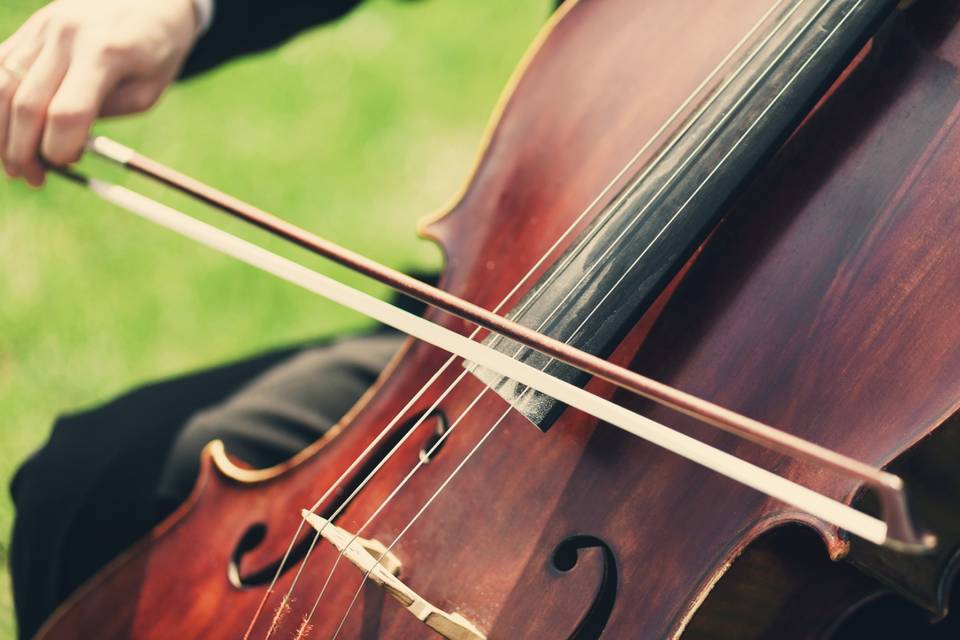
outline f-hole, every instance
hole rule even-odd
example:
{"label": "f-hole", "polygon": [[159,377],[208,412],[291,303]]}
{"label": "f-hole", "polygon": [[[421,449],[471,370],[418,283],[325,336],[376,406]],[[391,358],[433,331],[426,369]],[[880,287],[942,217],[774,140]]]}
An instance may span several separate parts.
{"label": "f-hole", "polygon": [[580,550],[594,548],[600,549],[603,561],[603,568],[601,581],[590,607],[570,636],[568,640],[596,640],[600,637],[613,611],[618,585],[618,569],[615,556],[609,545],[600,538],[587,535],[578,535],[567,538],[558,544],[551,557],[551,566],[556,572],[565,573],[574,569],[578,562]]}
{"label": "f-hole", "polygon": [[[253,572],[241,573],[241,564],[243,556],[261,544],[266,537],[267,527],[261,523],[255,523],[249,527],[239,540],[232,554],[227,569],[228,579],[235,588],[242,589],[269,584],[280,567],[280,560],[264,565]],[[300,560],[304,558],[309,550],[313,536],[312,531],[306,529],[304,534],[291,550],[285,568],[296,567]]]}
{"label": "f-hole", "polygon": [[440,412],[436,412],[427,419],[433,423],[433,428],[418,453],[418,457],[423,464],[427,464],[440,453],[446,441],[440,441],[449,428],[448,423],[444,414]]}
{"label": "f-hole", "polygon": [[[230,557],[227,568],[227,575],[231,585],[238,589],[269,585],[283,562],[282,554],[261,566],[244,570],[243,557],[264,543],[269,532],[265,523],[257,522],[248,526],[238,540]],[[340,495],[349,495],[374,468],[387,453],[423,414],[414,416],[394,431],[380,443],[376,450],[344,485]],[[296,566],[308,553],[315,535],[310,528],[306,527],[291,551],[289,556],[283,566],[284,573]],[[447,420],[442,412],[436,411],[427,417],[427,421],[434,421],[433,430],[427,438],[423,453],[428,450],[447,429]],[[330,518],[340,505],[338,501],[324,507],[319,514],[326,518]],[[442,445],[434,452],[433,457],[437,455]],[[428,425],[421,425],[421,429],[428,428]]]}

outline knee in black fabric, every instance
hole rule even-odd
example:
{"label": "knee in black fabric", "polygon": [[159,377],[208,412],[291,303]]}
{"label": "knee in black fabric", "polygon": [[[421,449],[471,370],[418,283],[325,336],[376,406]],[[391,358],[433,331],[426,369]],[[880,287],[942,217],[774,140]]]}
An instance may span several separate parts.
{"label": "knee in black fabric", "polygon": [[[16,512],[11,545],[10,566],[19,629],[22,637],[30,637],[54,608],[86,579],[119,551],[145,532],[151,525],[152,470],[159,467],[158,461],[144,461],[145,452],[127,451],[125,439],[109,434],[117,426],[108,419],[109,407],[58,419],[48,442],[21,466],[10,485]],[[144,448],[157,443],[156,438],[144,437]],[[128,453],[130,461],[140,459],[139,464],[125,465]]]}
{"label": "knee in black fabric", "polygon": [[9,565],[14,591],[14,599],[21,639],[31,637],[58,600],[56,582],[50,578],[50,567],[44,565],[52,549],[58,545],[57,527],[49,527],[49,520],[56,516],[71,488],[69,472],[46,447],[31,456],[17,471],[11,483],[10,490],[16,511],[11,543]]}
{"label": "knee in black fabric", "polygon": [[290,457],[310,443],[311,439],[290,437],[282,431],[269,415],[255,410],[247,411],[242,404],[225,403],[196,413],[186,424],[173,444],[158,483],[157,498],[168,505],[182,502],[192,491],[197,479],[203,449],[214,440],[221,440],[230,454],[255,468],[268,467],[283,461]]}
{"label": "knee in black fabric", "polygon": [[342,340],[302,352],[253,380],[223,402],[195,414],[181,431],[173,445],[158,487],[158,498],[165,503],[175,503],[183,500],[195,485],[202,449],[213,440],[222,440],[228,453],[255,468],[265,468],[282,463],[321,437],[354,404],[373,381],[402,342],[400,334],[385,332]]}

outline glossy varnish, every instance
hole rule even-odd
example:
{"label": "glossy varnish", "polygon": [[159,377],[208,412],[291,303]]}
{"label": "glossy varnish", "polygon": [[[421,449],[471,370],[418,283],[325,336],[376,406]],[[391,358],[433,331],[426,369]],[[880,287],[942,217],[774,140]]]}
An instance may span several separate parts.
{"label": "glossy varnish", "polygon": [[[956,3],[922,2],[890,23],[736,202],[699,253],[614,353],[614,359],[653,377],[872,464],[886,465],[927,436],[956,411],[960,400],[960,188],[960,85],[957,80],[960,46]],[[461,613],[492,638],[596,637],[659,638],[679,633],[740,553],[765,532],[792,521],[807,524],[825,541],[818,558],[843,558],[849,545],[833,528],[581,414],[567,411],[545,435],[518,414],[509,418],[395,549],[405,582],[436,605]],[[555,23],[504,105],[474,177],[453,209],[424,228],[447,252],[443,288],[491,308],[767,8],[767,2],[580,0]],[[257,473],[234,467],[221,455],[207,458],[199,485],[188,504],[76,594],[41,632],[43,637],[241,637],[263,594],[263,586],[237,590],[226,570],[239,539],[256,523],[267,524],[267,538],[241,560],[241,573],[254,572],[282,554],[305,506],[309,506],[447,356],[431,348],[411,344],[334,433],[284,467]],[[489,392],[431,462],[363,535],[389,543],[504,409],[504,400]],[[859,487],[822,470],[786,460],[648,403],[623,400],[648,415],[841,500],[852,500]],[[376,588],[364,589],[341,637],[430,638],[425,628]],[[354,531],[409,469],[430,433],[415,435],[338,520],[338,526]],[[335,554],[322,545],[308,564],[277,637],[291,637],[322,585]],[[357,570],[341,566],[315,617],[310,638],[329,638],[360,581]],[[483,387],[470,378],[440,404],[446,417],[455,418]],[[821,610],[837,616],[870,590],[856,588]],[[819,584],[839,584],[833,573],[849,565],[823,562]],[[831,620],[810,616],[796,635],[808,637]],[[797,613],[819,605],[814,598],[789,603]],[[438,384],[412,413],[423,410],[441,391]],[[263,637],[272,615],[265,615],[251,637]],[[288,571],[277,586],[282,593],[294,573]],[[440,319],[451,328],[467,329],[460,321]],[[592,390],[613,393],[606,384],[591,383]],[[735,633],[719,626],[712,637]]]}

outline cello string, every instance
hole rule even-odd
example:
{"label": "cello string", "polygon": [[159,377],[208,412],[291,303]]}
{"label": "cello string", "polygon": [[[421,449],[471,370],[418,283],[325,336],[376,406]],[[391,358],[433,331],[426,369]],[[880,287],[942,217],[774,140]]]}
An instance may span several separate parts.
{"label": "cello string", "polygon": [[[763,48],[777,34],[803,3],[803,0],[792,7],[754,49],[751,55],[746,57],[740,65],[714,93],[714,100],[732,83],[753,60]],[[648,205],[641,210],[615,240],[607,247],[602,255],[583,274],[577,284],[572,287],[558,304],[538,326],[537,331],[541,330],[557,312],[572,293],[602,262],[619,241],[637,222],[650,207],[649,201]],[[647,170],[641,173],[634,183],[636,185],[643,181],[659,160],[669,152],[684,133],[694,125],[699,117],[714,101],[709,101],[697,115],[689,120],[685,128],[673,138],[672,143],[664,149],[655,161],[650,164]],[[650,202],[655,200],[663,190],[668,187],[687,166],[690,160],[727,120],[721,120],[700,145],[673,174],[665,183],[661,190],[652,196]],[[722,61],[720,66],[724,66],[729,59],[763,22],[765,22],[781,3],[777,1],[754,26],[728,56]],[[304,624],[308,623],[319,603],[334,572],[339,564],[344,552],[341,551],[328,575],[313,607]],[[353,536],[350,542],[356,539],[370,523],[375,516],[379,514],[396,493],[396,489],[377,509],[374,513]],[[760,77],[764,77],[767,73],[793,44],[795,37],[781,51],[775,60]],[[517,357],[523,350],[522,346],[512,357]],[[519,403],[526,395],[528,389],[520,396]],[[621,203],[630,194],[627,189]],[[755,82],[745,94],[752,90],[756,84]],[[610,209],[615,211],[619,203]],[[736,104],[742,103],[743,97]],[[420,464],[413,469],[418,469]],[[406,479],[401,485],[406,484]],[[801,29],[799,34],[805,30]]]}
{"label": "cello string", "polygon": [[[667,130],[714,79],[754,34],[786,0],[777,0],[694,89],[617,174],[574,220],[541,257],[507,294],[493,310],[498,312],[543,265],[550,256],[554,254],[589,214],[646,152]],[[414,397],[395,419],[391,420],[372,442],[311,508],[311,512],[315,511],[332,493],[395,425],[408,409],[436,380],[452,363],[455,358],[451,357]],[[304,526],[302,519],[272,579],[244,637],[248,638],[288,561],[293,548]],[[317,531],[306,555],[301,561],[297,576],[285,595],[279,612],[291,598],[293,589],[319,537]],[[716,100],[715,96],[702,107],[701,112]],[[474,337],[480,332],[478,327],[469,336]],[[454,383],[460,382],[461,375]]]}
{"label": "cello string", "polygon": [[[620,171],[593,202],[588,206],[550,249],[498,305],[495,310],[499,310],[512,296],[515,292],[532,274],[545,259],[556,250],[559,244],[579,223],[636,162],[649,147],[690,104],[729,62],[754,34],[785,1],[777,0],[771,6],[701,82],[694,90]],[[608,217],[614,215],[636,185],[642,182],[648,173],[653,170],[659,160],[676,144],[676,140],[682,136],[716,100],[718,95],[737,78],[746,66],[775,33],[779,32],[785,22],[797,10],[798,4],[776,24],[774,28],[761,43],[757,45],[752,55],[745,60],[741,64],[688,122],[685,128],[675,135],[669,144],[649,166],[647,170],[634,180],[630,188],[625,189],[619,200],[605,212]],[[379,465],[327,521],[331,522],[378,470]],[[291,596],[312,550],[312,544],[287,592],[287,599]],[[341,558],[342,552],[337,558],[312,609],[314,610],[330,581],[332,574]],[[314,545],[322,532],[322,528],[314,537]],[[452,385],[456,385],[463,377],[462,373]],[[564,256],[571,261],[573,256]],[[392,456],[393,451],[388,454],[388,458]],[[450,366],[449,360],[444,367]],[[476,336],[476,330],[470,337]],[[418,425],[414,425],[411,429],[416,429]]]}
{"label": "cello string", "polygon": [[[604,189],[575,220],[533,267],[518,283],[497,306],[494,310],[499,311],[505,304],[559,246],[561,242],[565,239],[602,198],[606,195],[646,151],[663,133],[729,62],[732,58],[750,39],[754,34],[786,0],[777,0],[760,18],[713,69],[710,73],[694,90],[620,171]],[[795,6],[776,24],[774,28],[755,48],[751,55],[745,59],[735,71],[720,86],[713,95],[689,120],[684,128],[673,137],[669,145],[649,164],[648,168],[635,179],[629,188],[625,189],[617,202],[605,212],[607,218],[616,213],[620,205],[629,197],[631,190],[641,183],[661,158],[665,156],[678,140],[716,100],[719,95],[734,81],[757,54],[782,27],[803,1],[799,4]],[[348,499],[344,501],[332,516],[327,519],[327,523],[332,522],[339,513],[348,505],[350,501],[371,478],[393,453],[399,448],[399,443],[365,479],[360,487],[352,493]],[[325,524],[316,534],[307,555],[301,561],[300,567],[284,599],[285,603],[290,599],[315,543],[327,525]],[[309,615],[304,621],[304,625],[308,623],[309,619],[319,603],[343,554],[342,551],[338,556],[331,571],[328,575]],[[464,378],[462,373],[445,392],[447,393]],[[446,437],[452,429],[442,435],[441,442]],[[470,338],[475,337],[479,329],[470,334]],[[450,361],[444,364],[443,370],[450,365]],[[572,256],[564,256],[568,261],[572,260]],[[591,269],[595,268],[599,262],[592,264]],[[419,424],[415,424],[410,431],[416,429]],[[317,505],[310,509],[311,513],[316,509]],[[514,356],[523,351],[521,347]],[[378,512],[386,506],[382,504]],[[272,634],[268,630],[267,639]],[[537,330],[543,327],[548,318]],[[527,304],[533,303],[530,299]],[[419,469],[419,464],[414,470]],[[431,409],[435,408],[439,401]],[[324,498],[317,502],[323,502]],[[360,534],[356,533],[354,538]],[[642,211],[637,217],[643,214]],[[522,312],[523,308],[518,309]],[[486,389],[481,394],[485,393]]]}
{"label": "cello string", "polygon": [[[560,302],[540,324],[536,330],[540,331],[558,311],[566,300],[577,288],[607,256],[625,235],[641,218],[660,194],[673,183],[676,178],[683,172],[692,160],[720,128],[724,126],[735,110],[776,65],[783,56],[819,15],[828,3],[824,2],[815,14],[779,52],[775,58],[753,83],[738,99],[734,106],[730,108],[728,117],[720,120],[694,150],[676,170],[664,184],[650,199],[647,204],[635,216],[630,223],[612,243],[606,247],[602,254],[581,277],[577,284],[570,288],[567,293]],[[342,557],[351,542],[357,539],[372,521],[386,506],[393,498],[401,487],[406,484],[409,475],[380,505],[374,512],[353,535],[350,541],[339,554],[330,572],[327,577],[310,613],[304,621],[304,625],[308,624],[322,597]],[[793,6],[792,10],[782,17],[781,21],[776,26],[754,50],[753,54],[745,59],[737,70],[715,94],[720,94],[739,74],[753,59],[799,8],[803,3],[802,1]],[[662,234],[662,230],[641,254],[641,258]],[[529,391],[528,387],[514,404],[519,404],[526,396]],[[517,357],[523,350],[522,346],[512,357]],[[351,607],[349,607],[340,625],[345,621]],[[697,120],[693,119],[688,122],[688,129]],[[425,506],[414,518],[418,518],[428,505]],[[420,468],[421,464],[417,464],[411,474]],[[551,359],[543,366],[542,370],[549,366]],[[414,522],[410,522],[404,529],[405,532]],[[642,181],[644,176],[640,176],[636,182]],[[431,503],[437,494],[427,502]],[[499,425],[503,417],[495,423]],[[571,336],[566,342],[570,341],[575,336]],[[664,150],[664,154],[668,152],[669,148]],[[590,312],[591,317],[596,308]],[[442,487],[446,486],[448,482],[444,482]],[[622,277],[617,284],[623,281]],[[583,327],[582,323],[578,329]],[[453,476],[458,472],[454,471]],[[472,452],[467,456],[472,456]],[[448,480],[452,480],[452,475]],[[679,136],[673,139],[677,140]]]}
{"label": "cello string", "polygon": [[[573,340],[603,303],[624,280],[629,273],[729,158],[750,133],[764,118],[822,49],[864,1],[858,1],[848,10],[833,28],[775,95],[690,195],[681,205],[667,223],[642,251],[582,321],[566,341]],[[409,521],[376,560],[374,566],[378,565],[449,484],[476,452],[508,415],[512,407],[508,407],[507,411],[501,416]],[[740,103],[766,75],[793,44],[819,17],[828,4],[826,0],[783,49],[768,67],[730,110],[734,111]],[[373,568],[366,571],[333,636],[334,640],[338,637]],[[529,386],[523,393],[517,403],[530,391]],[[541,370],[545,369],[554,359],[550,358]],[[645,208],[657,198],[655,194]],[[380,513],[379,508],[370,519]],[[712,132],[704,140],[712,136]]]}
{"label": "cello string", "polygon": [[[581,224],[588,215],[623,177],[714,78],[766,17],[766,15],[727,55],[664,122],[594,199],[586,207],[493,309],[494,313],[500,311],[560,247]],[[456,358],[452,355],[417,393],[413,399],[397,414],[350,466],[327,490],[308,511],[314,512],[387,434],[408,410],[453,362]],[[285,568],[293,548],[306,522],[302,519],[290,542],[265,594],[257,609],[243,640],[248,640],[254,626]],[[317,532],[290,588],[284,598],[284,604],[288,601],[306,562],[320,536]],[[471,340],[482,330],[478,327],[470,335]],[[786,0],[778,0],[768,14]],[[463,378],[462,374],[453,384],[457,384]]]}

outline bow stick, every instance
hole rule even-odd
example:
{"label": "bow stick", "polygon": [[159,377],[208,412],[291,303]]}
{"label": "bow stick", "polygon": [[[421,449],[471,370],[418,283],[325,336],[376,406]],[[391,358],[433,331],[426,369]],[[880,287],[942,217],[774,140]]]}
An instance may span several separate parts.
{"label": "bow stick", "polygon": [[450,330],[363,293],[126,188],[63,169],[51,170],[90,189],[103,199],[155,223],[325,297],[433,345],[488,368],[777,499],[783,501],[872,542],[905,551],[920,552],[933,548],[935,537],[918,531],[910,518],[903,482],[899,477],[651,379],[580,350],[351,251],[163,165],[103,136],[91,139],[86,147],[93,153],[186,194],[220,210],[380,282],[397,291],[501,335],[660,404],[792,458],[819,465],[865,484],[877,493],[884,519],[880,520],[646,418]]}

